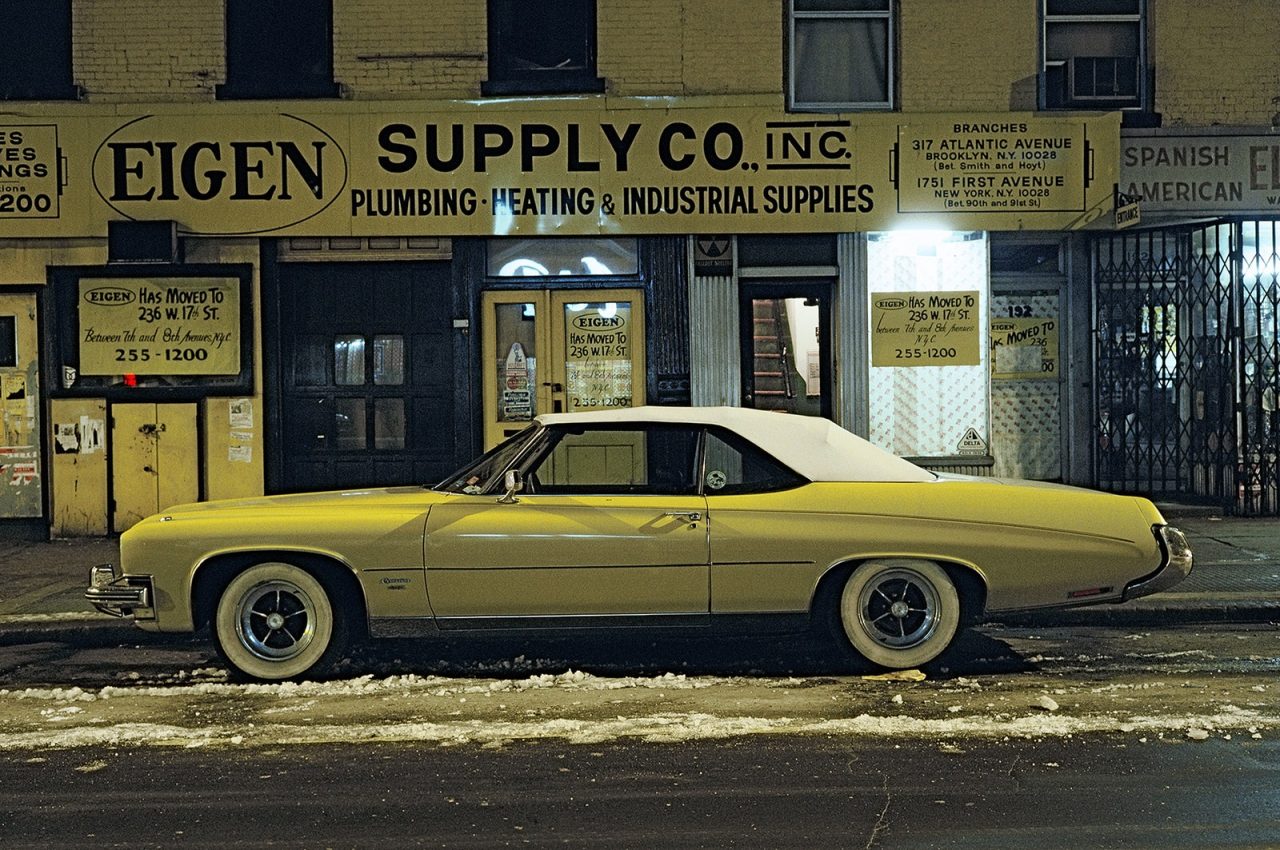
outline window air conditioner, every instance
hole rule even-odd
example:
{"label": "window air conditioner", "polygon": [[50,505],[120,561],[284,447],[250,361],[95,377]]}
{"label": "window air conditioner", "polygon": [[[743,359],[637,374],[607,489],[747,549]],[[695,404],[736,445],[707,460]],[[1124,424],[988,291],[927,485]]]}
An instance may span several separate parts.
{"label": "window air conditioner", "polygon": [[1106,107],[1139,106],[1138,59],[1133,56],[1105,56],[1101,57],[1071,57],[1067,63],[1066,98],[1069,105],[1089,108]]}

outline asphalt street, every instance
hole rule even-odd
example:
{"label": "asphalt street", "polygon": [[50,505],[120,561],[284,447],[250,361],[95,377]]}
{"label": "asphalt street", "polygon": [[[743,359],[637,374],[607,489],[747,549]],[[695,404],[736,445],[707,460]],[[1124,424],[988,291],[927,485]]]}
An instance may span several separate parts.
{"label": "asphalt street", "polygon": [[6,848],[161,847],[428,847],[473,848],[531,846],[719,848],[726,847],[990,850],[994,848],[1176,850],[1183,848],[1275,848],[1280,832],[1280,743],[1243,748],[1220,740],[1196,746],[1136,747],[1123,737],[972,742],[946,750],[910,742],[801,736],[659,745],[632,742],[571,748],[546,743],[498,749],[371,745],[242,752],[172,749],[132,753],[115,749],[82,749],[0,760]]}
{"label": "asphalt street", "polygon": [[0,607],[0,832],[5,847],[496,847],[501,846],[967,848],[1280,848],[1280,708],[1275,696],[1280,660],[1280,522],[1189,516],[1181,519],[1198,558],[1191,578],[1171,591],[1131,603],[989,622],[963,635],[953,651],[922,671],[889,675],[835,665],[822,647],[767,640],[504,641],[380,642],[357,653],[334,681],[263,686],[231,684],[205,639],[154,635],[86,610],[80,596],[87,565],[116,557],[112,539],[0,545],[7,581]]}

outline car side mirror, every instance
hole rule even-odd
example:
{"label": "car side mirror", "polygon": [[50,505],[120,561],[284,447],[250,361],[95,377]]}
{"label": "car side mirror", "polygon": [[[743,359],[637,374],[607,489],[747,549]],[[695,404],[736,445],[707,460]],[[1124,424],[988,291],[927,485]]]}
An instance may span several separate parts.
{"label": "car side mirror", "polygon": [[521,473],[517,470],[507,470],[504,474],[504,486],[505,494],[497,500],[502,504],[513,504],[519,501],[515,494],[523,491],[524,484]]}

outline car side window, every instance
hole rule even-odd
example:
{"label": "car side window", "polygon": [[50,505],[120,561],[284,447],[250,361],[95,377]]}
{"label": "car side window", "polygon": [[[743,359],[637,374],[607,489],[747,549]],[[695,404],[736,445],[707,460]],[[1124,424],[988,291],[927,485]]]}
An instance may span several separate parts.
{"label": "car side window", "polygon": [[516,461],[529,447],[530,443],[539,436],[540,429],[536,425],[532,425],[500,444],[435,486],[437,490],[477,496],[500,486],[504,471]]}
{"label": "car side window", "polygon": [[805,479],[755,446],[735,436],[712,429],[707,434],[702,480],[705,495],[730,495],[768,492],[789,489],[805,483]]}
{"label": "car side window", "polygon": [[649,424],[640,426],[578,428],[567,426],[552,427],[553,437],[551,447],[525,469],[526,492],[554,494],[652,494],[663,495],[696,494],[697,429],[681,425]]}

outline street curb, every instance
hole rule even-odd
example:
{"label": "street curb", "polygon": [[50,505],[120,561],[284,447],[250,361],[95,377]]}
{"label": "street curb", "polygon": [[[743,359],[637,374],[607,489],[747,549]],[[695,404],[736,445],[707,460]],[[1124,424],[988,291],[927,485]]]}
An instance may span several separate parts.
{"label": "street curb", "polygon": [[154,640],[167,641],[182,637],[178,635],[147,632],[136,627],[130,620],[116,619],[98,619],[87,616],[79,619],[23,619],[16,622],[0,622],[0,647],[41,642],[68,643],[87,646],[104,646],[125,643],[142,643]]}
{"label": "street curb", "polygon": [[1095,626],[1102,625],[1136,627],[1158,627],[1172,624],[1185,625],[1233,623],[1280,623],[1280,600],[1263,600],[1249,603],[1210,601],[1195,606],[1181,605],[1147,605],[1139,607],[1127,607],[1123,604],[1083,608],[994,614],[984,620],[986,624],[1000,624],[1014,626]]}

